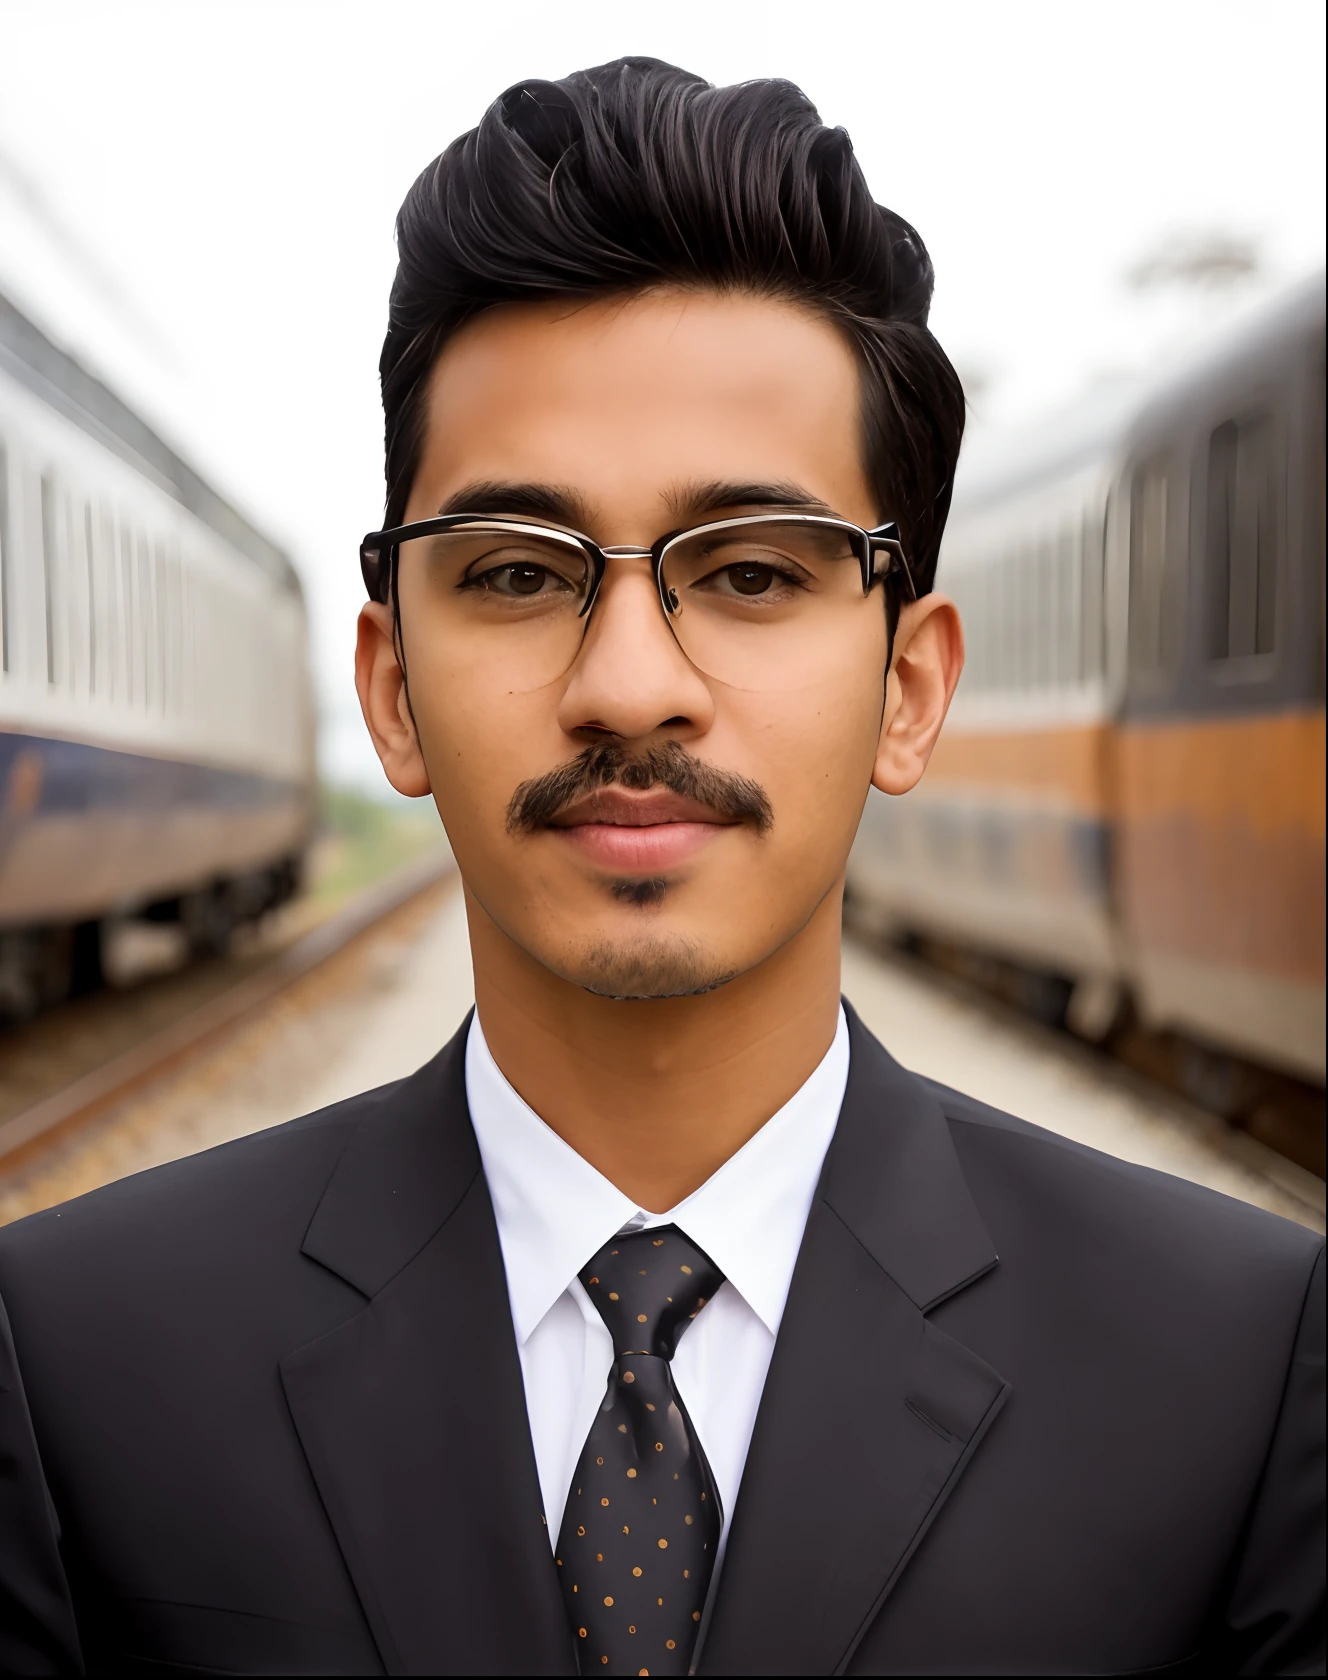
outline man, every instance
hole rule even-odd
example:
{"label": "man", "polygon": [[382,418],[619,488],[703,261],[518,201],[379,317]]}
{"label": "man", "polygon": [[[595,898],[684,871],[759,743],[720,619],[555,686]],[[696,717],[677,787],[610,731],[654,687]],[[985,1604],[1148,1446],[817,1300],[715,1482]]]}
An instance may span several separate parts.
{"label": "man", "polygon": [[904,1072],[838,1000],[843,866],[869,785],[902,796],[921,776],[963,663],[955,609],[931,588],[963,416],[957,379],[926,327],[932,270],[917,234],[871,201],[847,140],[783,82],[716,89],[665,64],[631,59],[510,92],[421,176],[405,202],[383,370],[388,496],[385,529],[367,540],[356,677],[367,723],[393,786],[437,801],[465,884],[478,1010],[411,1079],[31,1218],[0,1237],[0,1282],[13,1330],[3,1396],[3,1657],[14,1672],[649,1674],[1315,1672],[1320,1601],[1322,1244],[1308,1232],[1187,1184],[1095,1154]]}

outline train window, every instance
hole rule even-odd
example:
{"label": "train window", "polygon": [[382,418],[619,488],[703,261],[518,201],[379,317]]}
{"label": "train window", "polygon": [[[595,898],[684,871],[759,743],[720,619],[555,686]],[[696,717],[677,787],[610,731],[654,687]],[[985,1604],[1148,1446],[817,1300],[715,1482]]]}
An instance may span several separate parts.
{"label": "train window", "polygon": [[1037,618],[1038,602],[1038,550],[1035,542],[1024,548],[1020,557],[1020,586],[1016,598],[1017,621],[1014,629],[1018,656],[1013,673],[1015,687],[1027,690],[1035,686],[1038,679],[1038,646],[1039,638]]}
{"label": "train window", "polygon": [[1012,549],[1002,556],[998,573],[998,595],[994,607],[993,621],[997,633],[995,647],[996,666],[992,686],[1000,691],[1016,687],[1020,651],[1018,643],[1020,554]]}
{"label": "train window", "polygon": [[159,710],[165,712],[168,708],[168,607],[165,546],[161,539],[155,539],[152,544],[152,567],[155,629],[156,701]]}
{"label": "train window", "polygon": [[1076,526],[1068,524],[1062,527],[1058,545],[1058,608],[1056,637],[1057,653],[1057,683],[1062,687],[1077,685],[1082,679],[1079,652],[1078,622],[1081,614],[1079,561]]}
{"label": "train window", "polygon": [[1022,587],[1020,595],[1020,623],[1018,629],[1021,646],[1019,669],[1019,686],[1030,690],[1038,685],[1041,677],[1040,662],[1043,639],[1039,618],[1039,606],[1042,595],[1041,578],[1042,571],[1040,546],[1035,540],[1024,550],[1022,570]]}
{"label": "train window", "polygon": [[116,529],[112,509],[102,506],[100,522],[100,543],[97,552],[97,568],[100,584],[101,607],[97,614],[97,622],[101,655],[99,663],[104,674],[102,682],[103,691],[112,699],[116,698],[123,680],[124,663],[120,636],[121,615],[116,566]]}
{"label": "train window", "polygon": [[74,498],[70,492],[64,492],[58,502],[62,562],[61,573],[61,616],[59,627],[58,655],[63,683],[69,692],[80,690],[86,681],[86,663],[85,658],[86,569],[82,522],[76,519]]}
{"label": "train window", "polygon": [[1058,557],[1056,539],[1052,536],[1044,536],[1037,545],[1036,595],[1034,627],[1037,687],[1055,686],[1057,675],[1056,627],[1058,615]]}
{"label": "train window", "polygon": [[1018,598],[1019,619],[1016,627],[1019,655],[1016,677],[1017,686],[1026,689],[1034,689],[1039,679],[1038,664],[1039,645],[1041,640],[1038,623],[1038,607],[1040,592],[1039,545],[1034,541],[1025,548],[1021,557],[1021,585]]}
{"label": "train window", "polygon": [[1079,661],[1082,680],[1091,682],[1102,678],[1105,668],[1104,627],[1104,593],[1105,523],[1101,514],[1089,513],[1084,516],[1080,553],[1080,609],[1079,622],[1080,640]]}
{"label": "train window", "polygon": [[154,605],[152,586],[150,554],[146,540],[140,533],[135,536],[136,578],[136,598],[140,627],[139,645],[141,654],[139,671],[141,684],[140,697],[145,707],[151,707],[154,695],[153,672],[155,645]]}
{"label": "train window", "polygon": [[0,440],[0,669],[7,674],[10,669],[11,578],[12,559],[9,493],[8,488],[8,458],[4,443]]}
{"label": "train window", "polygon": [[1224,423],[1213,431],[1209,443],[1206,575],[1208,591],[1208,657],[1218,661],[1270,654],[1274,649],[1278,558],[1274,433],[1272,416],[1265,413]]}
{"label": "train window", "polygon": [[965,628],[965,665],[963,675],[966,695],[977,691],[981,686],[978,648],[976,634],[969,632],[979,623],[980,574],[974,569],[955,577],[947,570],[947,582],[951,596],[957,603]]}
{"label": "train window", "polygon": [[195,650],[195,617],[197,610],[198,582],[192,567],[192,558],[182,549],[179,554],[179,613],[180,635],[179,662],[179,704],[182,715],[192,716],[195,708],[197,689],[197,660]]}
{"label": "train window", "polygon": [[126,522],[120,522],[119,533],[121,621],[123,640],[124,699],[131,704],[142,694],[142,681],[140,665],[141,633],[140,605],[138,600],[134,567],[134,543],[133,532]]}
{"label": "train window", "polygon": [[43,475],[40,488],[40,501],[42,544],[46,671],[48,684],[54,685],[56,678],[55,604],[57,592],[58,544],[56,487],[52,476]]}
{"label": "train window", "polygon": [[1000,691],[1014,686],[1013,671],[1018,657],[1014,637],[1017,624],[1017,603],[1015,599],[1017,584],[1017,555],[1008,549],[999,559],[995,575],[995,585],[992,603],[993,653],[994,665],[990,687]]}
{"label": "train window", "polygon": [[86,637],[88,693],[94,697],[98,690],[97,645],[96,528],[94,508],[91,500],[83,503],[83,520],[86,594],[87,606]]}
{"label": "train window", "polygon": [[982,572],[982,592],[979,598],[982,616],[981,631],[983,650],[981,685],[984,691],[998,690],[1002,679],[1003,659],[1003,598],[1006,586],[1004,557],[998,555]]}
{"label": "train window", "polygon": [[1169,465],[1164,459],[1143,464],[1135,475],[1131,493],[1129,639],[1131,668],[1136,674],[1154,679],[1175,668],[1179,652],[1183,610],[1183,575],[1179,562],[1180,549],[1171,540],[1172,511],[1169,490]]}
{"label": "train window", "polygon": [[178,584],[176,558],[172,547],[163,543],[158,550],[158,561],[161,593],[159,611],[162,626],[163,644],[163,683],[162,706],[167,712],[175,710],[178,703]]}
{"label": "train window", "polygon": [[1041,616],[1042,635],[1045,643],[1042,658],[1042,686],[1059,686],[1061,678],[1061,653],[1059,631],[1063,589],[1060,542],[1056,535],[1048,535],[1043,544],[1045,596]]}
{"label": "train window", "polygon": [[1019,550],[1016,562],[1018,582],[1010,597],[1013,620],[1010,627],[1012,655],[1008,685],[1017,690],[1028,690],[1036,683],[1037,548],[1031,542]]}
{"label": "train window", "polygon": [[971,571],[971,615],[974,619],[978,658],[975,667],[974,689],[984,693],[994,687],[997,679],[997,639],[999,631],[999,612],[998,597],[1000,586],[999,562],[981,564]]}

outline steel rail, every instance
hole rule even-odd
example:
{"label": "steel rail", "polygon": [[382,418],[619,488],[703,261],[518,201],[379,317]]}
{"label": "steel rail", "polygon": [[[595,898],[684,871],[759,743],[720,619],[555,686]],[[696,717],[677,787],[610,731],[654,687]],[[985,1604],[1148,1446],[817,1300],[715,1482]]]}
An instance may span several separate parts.
{"label": "steel rail", "polygon": [[413,861],[357,894],[343,909],[295,941],[259,969],[170,1024],[154,1032],[40,1101],[0,1122],[0,1164],[107,1109],[222,1037],[291,985],[365,935],[385,919],[448,877],[456,867],[449,853],[441,852]]}

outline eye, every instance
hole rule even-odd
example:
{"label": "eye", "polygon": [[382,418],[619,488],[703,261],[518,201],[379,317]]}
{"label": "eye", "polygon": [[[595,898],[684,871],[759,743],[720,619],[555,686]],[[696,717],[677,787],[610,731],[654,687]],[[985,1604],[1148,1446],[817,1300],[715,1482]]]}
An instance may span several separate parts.
{"label": "eye", "polygon": [[729,566],[723,574],[729,586],[735,593],[746,596],[756,596],[768,592],[775,582],[778,575],[772,566],[752,563]]}
{"label": "eye", "polygon": [[738,598],[764,602],[789,601],[805,586],[805,573],[792,560],[774,550],[758,548],[745,554],[734,554],[734,545],[724,545],[697,557],[702,569],[708,559],[714,570],[703,570],[689,586],[731,600]]}
{"label": "eye", "polygon": [[506,566],[484,574],[481,580],[486,588],[496,593],[524,596],[538,595],[550,585],[556,588],[567,588],[566,582],[541,565],[525,563]]}
{"label": "eye", "polygon": [[576,594],[584,584],[584,578],[569,576],[576,563],[575,557],[528,552],[511,554],[491,554],[475,565],[462,581],[461,587],[507,601],[551,600]]}

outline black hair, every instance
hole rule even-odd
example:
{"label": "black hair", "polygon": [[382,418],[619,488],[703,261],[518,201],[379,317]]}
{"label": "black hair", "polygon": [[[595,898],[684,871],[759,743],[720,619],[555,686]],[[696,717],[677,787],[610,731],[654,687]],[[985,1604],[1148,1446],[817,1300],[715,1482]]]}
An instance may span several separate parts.
{"label": "black hair", "polygon": [[839,326],[857,351],[862,377],[864,458],[882,518],[897,521],[919,595],[931,588],[964,424],[964,396],[955,370],[927,327],[934,272],[923,242],[908,223],[873,201],[845,130],[825,126],[808,98],[789,81],[761,80],[720,88],[657,59],[625,58],[551,82],[531,80],[512,87],[417,177],[397,216],[399,257],[380,368],[386,425],[387,526],[400,523],[420,459],[429,375],[445,342],[474,314],[500,303],[627,293],[663,284],[706,287],[802,301]]}

